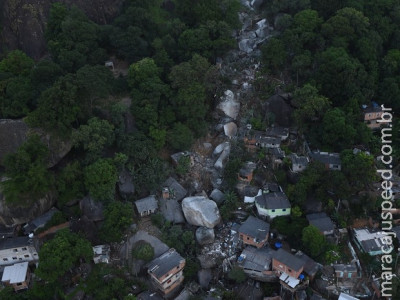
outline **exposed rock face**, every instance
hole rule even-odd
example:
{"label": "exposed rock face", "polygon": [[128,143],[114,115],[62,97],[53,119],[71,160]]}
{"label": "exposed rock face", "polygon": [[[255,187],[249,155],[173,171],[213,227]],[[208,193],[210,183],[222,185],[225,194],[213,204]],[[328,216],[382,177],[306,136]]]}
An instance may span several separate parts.
{"label": "exposed rock face", "polygon": [[291,119],[290,117],[292,114],[292,109],[289,104],[285,101],[283,97],[279,95],[273,95],[263,104],[263,108],[265,112],[265,114],[271,114],[273,115],[275,119],[275,123],[279,125],[279,126],[290,127],[291,123]]}
{"label": "exposed rock face", "polygon": [[197,227],[196,234],[195,232],[197,242],[201,245],[204,245],[213,243],[215,239],[214,229],[212,229],[204,227],[199,227],[198,229]]}
{"label": "exposed rock face", "polygon": [[40,216],[49,210],[53,206],[55,202],[55,198],[53,193],[48,193],[46,196],[39,200],[29,207],[14,206],[7,204],[5,198],[0,192],[0,223],[8,226],[12,225],[16,225],[26,223]]}
{"label": "exposed rock face", "polygon": [[217,108],[221,110],[225,115],[233,119],[236,119],[239,113],[240,109],[240,102],[237,101],[234,94],[231,90],[227,90],[224,92],[224,96],[221,97],[221,101]]}
{"label": "exposed rock face", "polygon": [[234,122],[230,122],[224,125],[224,132],[227,137],[231,138],[235,136],[236,136],[237,132],[237,126]]}
{"label": "exposed rock face", "polygon": [[125,199],[126,200],[134,194],[135,190],[135,188],[133,182],[133,177],[128,171],[124,170],[119,174],[118,189],[121,197]]}
{"label": "exposed rock face", "polygon": [[62,140],[59,138],[46,133],[40,129],[30,129],[22,119],[17,120],[5,119],[0,119],[0,166],[6,154],[15,152],[28,138],[30,134],[37,134],[40,136],[43,143],[48,146],[50,152],[48,160],[48,167],[52,167],[56,164],[71,150],[72,146],[71,142]]}
{"label": "exposed rock face", "polygon": [[182,204],[182,209],[185,217],[188,223],[192,225],[199,226],[203,226],[209,228],[213,228],[220,223],[221,219],[218,208],[215,202],[206,198],[202,196],[194,196],[183,199]]}
{"label": "exposed rock face", "polygon": [[166,220],[176,224],[180,223],[184,223],[185,221],[182,211],[181,206],[178,202],[178,200],[174,199],[164,200],[166,199],[161,198],[159,201],[161,214],[163,215]]}
{"label": "exposed rock face", "polygon": [[[230,152],[230,146],[229,142],[225,142],[224,144],[223,142],[223,150],[216,162],[215,162],[214,166],[217,170],[221,171],[224,167],[224,164],[226,160],[229,156]],[[217,147],[219,147],[218,145]]]}
{"label": "exposed rock face", "polygon": [[215,189],[211,192],[210,197],[210,198],[216,202],[217,204],[221,204],[225,199],[225,196],[223,192],[218,189]]}
{"label": "exposed rock face", "polygon": [[80,201],[80,208],[84,216],[85,215],[89,220],[96,221],[100,221],[104,219],[104,215],[103,210],[104,212],[103,204],[100,202],[93,200],[91,197],[87,196]]}
{"label": "exposed rock face", "polygon": [[201,267],[201,268],[206,269],[212,268],[216,266],[216,262],[214,257],[202,254],[201,254],[197,256],[198,261],[199,260]]}
{"label": "exposed rock face", "polygon": [[60,1],[50,0],[4,0],[0,2],[0,26],[2,30],[0,33],[0,50],[7,50],[20,49],[36,60],[45,54],[46,48],[44,33],[50,10],[51,4],[55,2],[63,2],[69,6],[74,5],[83,10],[88,17],[95,22],[101,24],[107,24],[116,16],[124,0],[94,0],[90,1],[78,0],[64,0]]}
{"label": "exposed rock face", "polygon": [[202,288],[208,288],[210,282],[212,278],[212,273],[210,269],[203,269],[199,271],[198,272],[198,279],[199,283]]}

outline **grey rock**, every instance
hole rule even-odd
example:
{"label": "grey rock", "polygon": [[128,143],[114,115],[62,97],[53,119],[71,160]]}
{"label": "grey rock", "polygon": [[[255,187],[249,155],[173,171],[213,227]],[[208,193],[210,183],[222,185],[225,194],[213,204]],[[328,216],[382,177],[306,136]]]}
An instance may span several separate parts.
{"label": "grey rock", "polygon": [[213,156],[216,156],[221,154],[226,147],[227,146],[227,142],[226,144],[225,142],[220,144],[214,149],[213,154]]}
{"label": "grey rock", "polygon": [[239,113],[240,109],[240,102],[236,101],[234,93],[230,90],[227,90],[224,92],[224,96],[221,97],[221,101],[217,107],[219,109],[227,116],[235,120]]}
{"label": "grey rock", "polygon": [[41,140],[49,149],[49,155],[47,161],[47,165],[49,168],[55,165],[71,150],[72,146],[71,142],[68,140],[64,140],[54,135],[48,133],[41,129],[35,128],[36,129],[29,128],[25,122],[21,119],[17,120],[3,119],[0,122],[0,166],[6,154],[17,152],[15,151],[28,139],[31,134],[37,134],[40,136]]}
{"label": "grey rock", "polygon": [[215,239],[214,229],[212,229],[205,227],[198,227],[195,234],[197,242],[201,245],[204,245],[213,243]]}
{"label": "grey rock", "polygon": [[171,199],[167,200],[162,198],[159,200],[160,206],[160,211],[161,213],[167,221],[177,224],[178,223],[184,223],[185,221],[181,207],[181,206],[176,199]]}
{"label": "grey rock", "polygon": [[252,7],[256,9],[260,8],[260,7],[264,2],[264,0],[252,0],[250,4],[251,6]]}
{"label": "grey rock", "polygon": [[83,215],[87,216],[89,220],[96,221],[100,221],[104,219],[104,208],[102,203],[94,200],[89,196],[87,196],[80,201],[80,208],[83,214]]}
{"label": "grey rock", "polygon": [[224,164],[226,160],[229,156],[230,152],[230,146],[229,142],[225,142],[225,146],[224,149],[217,160],[214,165],[215,168],[220,171],[224,168]]}
{"label": "grey rock", "polygon": [[223,192],[218,189],[215,189],[211,192],[210,197],[210,198],[216,202],[217,204],[221,204],[225,199],[225,196]]}
{"label": "grey rock", "polygon": [[133,178],[131,174],[126,170],[122,170],[119,175],[118,188],[120,194],[122,198],[126,200],[134,194],[135,190],[135,188],[133,182]]}
{"label": "grey rock", "polygon": [[55,204],[56,200],[54,193],[50,192],[30,206],[27,207],[15,205],[10,205],[6,200],[0,189],[0,223],[1,223],[7,226],[16,225],[26,223],[33,220],[42,215],[46,212]]}
{"label": "grey rock", "polygon": [[203,143],[203,146],[205,150],[210,150],[212,148],[212,144],[207,142]]}
{"label": "grey rock", "polygon": [[238,129],[236,124],[233,122],[231,122],[224,125],[224,131],[225,135],[231,138],[235,136],[236,136],[237,132]]}
{"label": "grey rock", "polygon": [[213,228],[221,222],[221,217],[217,206],[215,202],[206,198],[202,196],[194,196],[183,199],[182,204],[182,209],[185,217],[188,223],[192,225],[199,226],[203,226],[209,228]]}
{"label": "grey rock", "polygon": [[198,255],[197,258],[199,261],[202,269],[208,269],[212,268],[216,266],[216,261],[214,257],[208,255],[200,254],[202,255]]}
{"label": "grey rock", "polygon": [[199,271],[198,272],[198,281],[201,287],[204,288],[208,288],[209,285],[212,278],[212,273],[210,269],[203,269]]}

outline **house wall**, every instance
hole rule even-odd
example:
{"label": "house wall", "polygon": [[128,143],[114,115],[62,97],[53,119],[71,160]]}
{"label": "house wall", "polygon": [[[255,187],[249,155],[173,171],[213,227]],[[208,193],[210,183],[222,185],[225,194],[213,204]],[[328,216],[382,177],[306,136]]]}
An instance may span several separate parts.
{"label": "house wall", "polygon": [[297,279],[302,272],[303,270],[303,266],[300,270],[296,271],[289,268],[289,267],[275,259],[273,259],[272,264],[273,271],[274,270],[276,270],[281,273],[283,272]]}
{"label": "house wall", "polygon": [[152,281],[156,288],[163,292],[165,294],[169,293],[171,291],[182,282],[184,278],[183,273],[183,271],[182,270],[177,273],[173,274],[174,275],[167,277],[169,278],[162,283],[161,283],[154,277],[153,276],[151,277]]}
{"label": "house wall", "polygon": [[269,210],[266,209],[260,206],[256,203],[257,210],[259,215],[266,216],[267,216],[272,219],[278,216],[285,216],[290,215],[291,211],[291,208],[286,208],[285,211],[282,209],[275,209],[275,211]]}
{"label": "house wall", "polygon": [[327,164],[326,167],[331,170],[339,170],[340,172],[341,168],[341,165]]}
{"label": "house wall", "polygon": [[28,268],[26,275],[25,279],[26,280],[20,283],[13,284],[9,284],[9,281],[3,282],[4,284],[9,285],[13,287],[15,291],[23,290],[28,289],[30,280],[30,272]]}
{"label": "house wall", "polygon": [[255,243],[254,237],[252,237],[243,233],[240,233],[239,231],[239,236],[240,238],[243,242],[245,244],[251,245],[256,247],[259,248],[263,247],[266,243],[268,239],[268,236],[269,232],[266,236],[265,239],[257,243],[256,241]]}
{"label": "house wall", "polygon": [[305,170],[306,168],[305,166],[298,164],[292,164],[292,170],[295,172],[300,172]]}
{"label": "house wall", "polygon": [[375,120],[367,120],[369,121],[365,121],[365,122],[367,126],[368,127],[372,129],[379,128],[380,128],[382,123],[379,123]]}
{"label": "house wall", "polygon": [[178,273],[179,272],[184,268],[185,264],[185,260],[183,260],[180,264],[174,267],[170,270],[167,272],[162,276],[158,278],[153,274],[150,275],[155,278],[158,282],[163,283],[163,282],[174,274]]}
{"label": "house wall", "polygon": [[26,246],[13,248],[10,249],[0,250],[0,265],[10,265],[15,263],[24,262],[37,261],[39,258],[38,254],[36,250],[33,246],[29,245]]}
{"label": "house wall", "polygon": [[368,112],[370,113],[365,113],[364,116],[364,120],[367,121],[379,119],[381,116],[382,112]]}

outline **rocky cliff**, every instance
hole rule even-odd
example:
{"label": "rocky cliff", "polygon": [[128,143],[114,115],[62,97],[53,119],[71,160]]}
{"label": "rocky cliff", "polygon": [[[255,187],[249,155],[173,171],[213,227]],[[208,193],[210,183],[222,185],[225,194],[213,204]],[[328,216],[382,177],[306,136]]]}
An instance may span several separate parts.
{"label": "rocky cliff", "polygon": [[0,3],[0,51],[19,49],[23,51],[33,58],[38,59],[45,55],[46,49],[44,34],[46,23],[48,18],[51,5],[54,2],[62,2],[68,5],[75,5],[85,12],[90,19],[99,24],[107,24],[116,16],[122,4],[123,0],[60,0],[2,0]]}

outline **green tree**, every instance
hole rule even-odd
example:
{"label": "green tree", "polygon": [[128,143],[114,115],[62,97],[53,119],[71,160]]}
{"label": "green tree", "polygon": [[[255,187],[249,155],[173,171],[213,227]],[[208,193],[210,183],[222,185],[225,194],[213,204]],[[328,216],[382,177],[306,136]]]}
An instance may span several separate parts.
{"label": "green tree", "polygon": [[56,131],[57,133],[65,136],[70,134],[73,124],[77,122],[81,111],[81,104],[78,98],[79,93],[76,79],[74,75],[69,74],[57,80],[54,85],[43,92],[38,101],[37,109],[29,114],[26,120],[29,125],[35,127],[41,127],[50,131]]}
{"label": "green tree", "polygon": [[283,43],[277,38],[271,38],[266,45],[262,47],[262,56],[263,60],[267,67],[271,69],[274,72],[276,72],[283,67],[286,61],[286,56],[287,56],[285,48]]}
{"label": "green tree", "polygon": [[191,130],[185,125],[179,122],[176,122],[168,135],[168,139],[169,143],[173,148],[175,150],[187,150],[191,147],[193,140],[193,134]]}
{"label": "green tree", "polygon": [[8,53],[7,56],[0,61],[0,73],[8,73],[14,76],[18,76],[20,75],[24,76],[28,76],[31,70],[34,65],[34,61],[23,52],[19,50],[15,50]]}
{"label": "green tree", "polygon": [[95,117],[88,120],[88,125],[81,125],[78,130],[72,133],[72,140],[74,145],[78,146],[82,145],[87,157],[88,161],[92,162],[99,158],[106,147],[112,146],[115,138],[114,131],[114,126],[106,120],[102,120]]}
{"label": "green tree", "polygon": [[350,150],[344,150],[341,154],[342,168],[342,172],[344,173],[352,188],[354,190],[358,191],[369,186],[373,182],[377,179],[376,170],[374,162],[374,159],[372,155],[368,155],[364,152],[360,152],[355,154]]}
{"label": "green tree", "polygon": [[351,124],[348,122],[344,113],[340,108],[335,108],[330,110],[324,115],[322,125],[322,143],[331,149],[338,151],[346,148],[351,147],[354,142],[356,131]]}
{"label": "green tree", "polygon": [[57,177],[56,183],[58,194],[58,201],[59,205],[63,205],[69,202],[69,201],[82,198],[84,195],[84,188],[83,171],[81,165],[77,160],[73,162],[68,164],[62,169],[60,173]]}
{"label": "green tree", "polygon": [[114,201],[108,204],[104,212],[104,221],[101,227],[100,232],[100,236],[103,241],[108,242],[121,242],[124,233],[133,222],[133,209],[132,204],[128,202],[124,203],[118,201]]}
{"label": "green tree", "polygon": [[99,29],[98,25],[88,19],[86,15],[75,6],[67,9],[64,4],[58,3],[54,3],[51,8],[46,33],[47,44],[55,62],[59,64],[63,69],[69,72],[73,72],[87,64],[103,63],[106,57],[104,49],[100,48],[99,43]]}
{"label": "green tree", "polygon": [[33,134],[14,154],[9,154],[5,157],[4,161],[6,180],[1,182],[2,191],[5,196],[7,202],[17,205],[28,206],[43,197],[46,193],[50,191],[53,186],[54,180],[53,174],[47,169],[47,161],[49,153],[48,149],[40,140],[39,136]]}
{"label": "green tree", "polygon": [[95,199],[106,203],[114,199],[115,191],[115,185],[118,179],[115,165],[109,160],[105,159],[100,159],[95,162],[84,169],[84,180],[85,186],[91,196]]}
{"label": "green tree", "polygon": [[228,274],[228,278],[235,281],[235,282],[239,284],[243,282],[247,279],[247,277],[242,268],[238,267],[239,266],[234,266],[230,271]]}
{"label": "green tree", "polygon": [[134,247],[132,251],[132,256],[137,259],[143,260],[146,262],[148,262],[152,260],[154,256],[154,250],[152,246],[150,244],[146,243],[142,243],[138,242],[140,243]]}
{"label": "green tree", "polygon": [[324,235],[319,232],[318,228],[312,225],[308,225],[310,226],[305,227],[302,232],[302,242],[304,246],[310,254],[311,256],[315,258],[319,256],[324,250],[326,246],[326,240]]}
{"label": "green tree", "polygon": [[62,277],[66,272],[79,262],[79,259],[84,258],[88,263],[93,257],[93,252],[91,243],[78,235],[67,230],[60,230],[53,239],[45,243],[41,248],[39,252],[39,267],[36,269],[35,274],[42,279],[51,282],[55,281]]}
{"label": "green tree", "polygon": [[94,105],[97,104],[99,99],[106,98],[111,92],[114,79],[110,70],[104,66],[97,65],[95,66],[85,65],[76,72],[76,82],[80,89],[80,97],[85,103],[85,110],[87,115],[92,115],[92,110]]}

